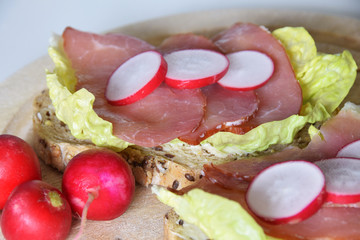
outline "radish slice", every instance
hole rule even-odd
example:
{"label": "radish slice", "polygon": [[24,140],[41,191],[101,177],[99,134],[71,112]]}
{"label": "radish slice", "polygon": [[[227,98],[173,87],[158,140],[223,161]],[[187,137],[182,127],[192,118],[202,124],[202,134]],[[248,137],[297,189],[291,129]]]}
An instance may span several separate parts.
{"label": "radish slice", "polygon": [[345,157],[356,158],[360,158],[360,140],[356,140],[356,141],[350,143],[346,145],[337,153],[337,157]]}
{"label": "radish slice", "polygon": [[187,49],[183,50],[175,51],[164,56],[165,59],[168,65],[168,70],[165,81],[170,87],[185,89],[200,88],[214,83],[223,77],[227,71],[229,66],[229,62],[226,56],[218,52],[210,50],[200,49]]}
{"label": "radish slice", "polygon": [[133,103],[143,98],[149,94],[159,86],[165,78],[167,69],[167,65],[161,54],[155,51],[148,51],[139,54],[131,58],[117,68],[111,76],[107,85],[105,95],[109,103],[113,105],[124,105]]}
{"label": "radish slice", "polygon": [[324,172],[326,180],[326,187],[327,197],[326,201],[336,203],[342,204],[355,203],[360,202],[360,159],[352,158],[332,158],[330,159],[322,160],[315,163],[320,167],[320,169]]}
{"label": "radish slice", "polygon": [[266,221],[277,224],[282,223],[296,223],[309,217],[315,213],[321,206],[325,198],[325,178],[319,167],[312,163],[304,161],[287,161],[270,166],[259,173],[250,184],[246,196],[246,200],[249,207],[257,216]]}
{"label": "radish slice", "polygon": [[256,89],[266,84],[273,74],[274,70],[274,65],[273,61],[269,56],[264,53],[258,51],[250,50],[245,50],[232,53],[226,55],[230,62],[229,69],[225,76],[217,82],[223,87],[232,90],[251,90]]}

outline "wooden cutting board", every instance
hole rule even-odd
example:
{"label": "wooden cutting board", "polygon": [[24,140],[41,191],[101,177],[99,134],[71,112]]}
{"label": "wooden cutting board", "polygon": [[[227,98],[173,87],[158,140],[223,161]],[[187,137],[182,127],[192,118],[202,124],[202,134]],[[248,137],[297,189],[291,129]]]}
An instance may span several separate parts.
{"label": "wooden cutting board", "polygon": [[[160,43],[166,36],[177,33],[194,32],[209,36],[240,21],[254,23],[266,26],[271,29],[282,26],[303,26],[312,34],[317,43],[319,51],[334,53],[347,49],[351,51],[359,67],[360,65],[360,20],[334,16],[330,16],[307,12],[264,10],[233,9],[231,10],[224,10],[190,13],[151,20],[118,28],[113,31],[135,36],[146,40],[155,45]],[[52,69],[53,66],[49,57],[44,56],[23,68],[0,85],[0,128],[2,132],[18,135],[32,144],[32,123],[31,119],[33,98],[42,90],[46,88],[45,77],[45,69]],[[111,221],[88,221],[83,239],[111,239],[115,240],[136,239],[163,239],[163,216],[170,209],[158,201],[148,188],[137,186],[134,200],[127,212],[123,216]],[[42,165],[43,179],[51,184],[60,188],[61,182],[61,173],[47,166]],[[360,88],[359,75],[348,99],[360,105],[360,99],[358,95]],[[73,238],[79,229],[79,220],[74,219],[73,226],[69,239]],[[4,238],[0,232],[0,240]]]}

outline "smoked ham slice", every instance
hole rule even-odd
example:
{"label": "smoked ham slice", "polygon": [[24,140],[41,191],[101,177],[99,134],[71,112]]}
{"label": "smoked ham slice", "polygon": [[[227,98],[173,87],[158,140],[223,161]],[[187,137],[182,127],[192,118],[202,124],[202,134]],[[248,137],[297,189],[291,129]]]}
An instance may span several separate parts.
{"label": "smoked ham slice", "polygon": [[255,219],[263,228],[268,235],[285,239],[360,239],[360,209],[357,204],[352,207],[340,206],[325,204],[319,211],[309,218],[301,222],[294,224],[273,225],[259,219],[248,210],[245,200],[245,195],[248,185],[256,174],[266,167],[278,162],[298,159],[312,161],[334,157],[343,146],[355,140],[360,139],[360,107],[350,104],[346,108],[341,110],[336,116],[324,123],[320,130],[320,134],[314,136],[309,144],[306,148],[302,149],[296,147],[288,148],[280,152],[271,155],[255,158],[244,159],[216,166],[205,165],[204,170],[205,176],[198,182],[188,188],[182,189],[180,193],[184,193],[194,188],[200,188],[208,192],[220,195],[238,202],[253,215]]}
{"label": "smoked ham slice", "polygon": [[175,51],[179,50],[192,49],[206,49],[216,51],[220,51],[216,45],[209,39],[204,36],[198,35],[191,33],[185,33],[183,34],[176,34],[171,36],[167,38],[159,45],[158,49],[161,53],[166,54]]}
{"label": "smoked ham slice", "polygon": [[163,84],[143,99],[131,104],[123,106],[114,106],[107,104],[106,98],[100,98],[93,107],[100,117],[113,123],[114,127],[113,134],[124,140],[140,146],[153,147],[171,141],[177,137],[189,132],[198,127],[203,117],[206,101],[200,89],[190,89],[182,90],[171,88]]}
{"label": "smoked ham slice", "polygon": [[77,89],[84,88],[95,95],[95,100],[93,108],[100,117],[113,123],[113,134],[124,140],[137,145],[151,147],[167,142],[181,135],[187,134],[199,126],[204,114],[204,109],[206,101],[202,93],[199,89],[187,90],[176,90],[164,85],[160,87],[143,99],[133,104],[126,106],[110,106],[105,98],[105,90],[108,79],[114,70],[129,58],[139,53],[154,49],[153,46],[139,39],[124,35],[116,34],[99,35],[75,30],[76,29],[68,28],[63,32],[64,49],[72,64],[72,66],[75,70],[78,81],[76,87]]}
{"label": "smoked ham slice", "polygon": [[246,124],[252,127],[255,127],[263,123],[284,119],[294,114],[298,114],[302,105],[302,93],[301,88],[296,78],[288,57],[284,48],[277,39],[272,36],[269,32],[262,27],[249,23],[239,23],[234,25],[230,28],[220,33],[213,38],[215,45],[219,47],[224,54],[236,52],[242,50],[256,50],[265,53],[273,59],[275,67],[273,75],[267,84],[255,91],[259,99],[259,109],[255,117]]}
{"label": "smoked ham slice", "polygon": [[73,67],[78,75],[81,75],[78,80],[78,88],[89,81],[85,77],[93,78],[95,82],[97,76],[103,78],[97,80],[106,80],[116,68],[131,57],[142,52],[155,49],[155,47],[142,40],[130,36],[119,34],[111,34],[101,35],[80,31],[70,27],[67,27],[64,31],[62,36],[63,38],[63,46],[66,54],[71,61]]}
{"label": "smoked ham slice", "polygon": [[112,73],[123,63],[130,58],[142,52],[155,49],[155,47],[142,40],[127,35],[115,34],[100,35],[76,30],[68,26],[64,31],[62,36],[63,40],[63,47],[66,54],[69,59],[76,74],[77,80],[76,88],[78,89],[85,88],[95,95],[97,101],[98,97],[104,97],[107,82]]}
{"label": "smoked ham slice", "polygon": [[179,137],[179,139],[190,144],[198,144],[203,140],[219,131],[225,131],[232,128],[234,126],[238,126],[247,121],[254,115],[258,107],[258,100],[254,92],[255,91],[232,91],[224,88],[217,84],[213,84],[201,89],[206,97],[207,101],[205,116],[200,126],[195,131],[183,136]]}

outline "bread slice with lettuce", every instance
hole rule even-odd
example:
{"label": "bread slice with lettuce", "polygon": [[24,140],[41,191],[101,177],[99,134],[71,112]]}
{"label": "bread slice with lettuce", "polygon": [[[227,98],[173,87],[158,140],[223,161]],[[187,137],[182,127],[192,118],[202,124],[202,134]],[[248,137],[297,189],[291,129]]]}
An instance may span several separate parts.
{"label": "bread slice with lettuce", "polygon": [[64,53],[59,40],[53,41],[49,49],[49,53],[55,64],[54,71],[47,71],[47,83],[48,89],[41,94],[35,102],[34,114],[33,118],[35,133],[38,139],[36,146],[37,152],[44,161],[62,171],[74,155],[88,148],[111,148],[124,156],[132,167],[137,181],[143,185],[159,185],[179,189],[191,184],[201,177],[202,165],[211,163],[219,164],[250,156],[272,153],[290,145],[302,146],[307,144],[312,126],[320,123],[331,117],[349,92],[355,80],[357,67],[353,58],[348,50],[338,54],[326,54],[318,52],[314,41],[308,32],[302,27],[284,27],[274,31],[273,34],[285,47],[303,92],[303,104],[300,114],[293,115],[283,120],[270,122],[260,125],[243,135],[239,135],[227,132],[219,132],[206,139],[198,145],[193,146],[176,139],[157,147],[151,148],[134,145],[116,137],[112,133],[112,124],[100,118],[93,109],[94,96],[85,89],[75,91],[76,79],[74,71]]}

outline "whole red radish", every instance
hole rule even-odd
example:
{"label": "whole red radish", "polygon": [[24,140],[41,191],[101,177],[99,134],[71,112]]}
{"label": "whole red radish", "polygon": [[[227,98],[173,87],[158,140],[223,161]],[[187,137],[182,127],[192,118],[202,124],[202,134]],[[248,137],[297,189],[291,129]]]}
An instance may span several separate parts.
{"label": "whole red radish", "polygon": [[2,212],[1,225],[1,229],[4,236],[7,240],[16,239],[33,239],[42,240],[49,239],[53,240],[66,239],[69,233],[71,226],[72,214],[70,206],[66,199],[59,190],[45,182],[38,180],[32,180],[21,184],[13,190]]}
{"label": "whole red radish", "polygon": [[0,210],[4,208],[5,203],[13,189],[20,184],[26,181],[35,179],[40,180],[41,176],[40,163],[38,158],[31,146],[27,142],[16,136],[4,134],[0,136]]}
{"label": "whole red radish", "polygon": [[[77,213],[84,218],[95,220],[110,220],[118,217],[124,213],[130,204],[134,195],[135,185],[135,181],[130,168],[126,161],[119,155],[112,151],[103,149],[91,149],[83,152],[75,156],[69,163],[64,172],[62,184],[63,192],[69,201],[73,211]],[[85,208],[84,215],[82,214]]]}

